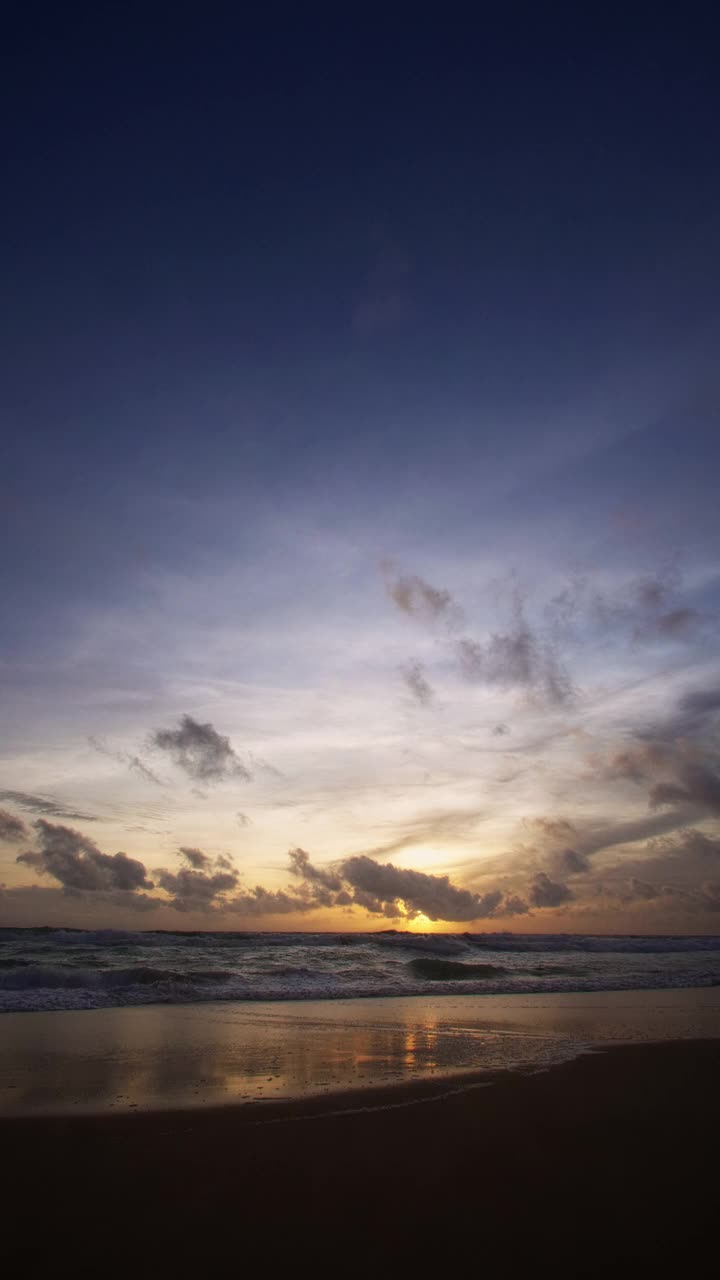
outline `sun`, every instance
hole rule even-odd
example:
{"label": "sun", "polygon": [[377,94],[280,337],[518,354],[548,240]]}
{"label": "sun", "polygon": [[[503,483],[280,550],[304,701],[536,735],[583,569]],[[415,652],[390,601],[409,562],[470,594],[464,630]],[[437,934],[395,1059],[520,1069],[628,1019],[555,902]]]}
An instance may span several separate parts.
{"label": "sun", "polygon": [[433,932],[437,927],[437,922],[432,920],[423,913],[420,913],[412,918],[411,924],[413,931],[422,932]]}

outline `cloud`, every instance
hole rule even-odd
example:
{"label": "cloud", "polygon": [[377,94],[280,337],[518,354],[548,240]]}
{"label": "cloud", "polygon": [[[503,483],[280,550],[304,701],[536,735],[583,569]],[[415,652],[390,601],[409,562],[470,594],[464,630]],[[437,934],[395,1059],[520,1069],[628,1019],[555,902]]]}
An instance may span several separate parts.
{"label": "cloud", "polygon": [[126,765],[130,771],[134,772],[145,781],[161,787],[165,785],[141,759],[138,755],[111,749],[103,740],[90,735],[88,742],[95,750],[109,758]]}
{"label": "cloud", "polygon": [[531,884],[529,890],[529,900],[532,905],[539,907],[556,907],[574,898],[572,891],[564,884],[552,881],[544,872],[538,872]]}
{"label": "cloud", "polygon": [[678,701],[674,715],[666,720],[659,730],[650,731],[645,736],[667,738],[686,737],[702,731],[714,714],[720,710],[720,688],[713,686],[687,691]]}
{"label": "cloud", "polygon": [[97,816],[70,810],[63,803],[52,798],[42,797],[34,794],[10,790],[2,790],[0,794],[0,799],[13,803],[28,811],[44,815],[48,817],[59,817],[74,821],[98,821]]}
{"label": "cloud", "polygon": [[499,890],[479,894],[453,884],[447,876],[438,876],[381,863],[365,854],[354,855],[338,863],[328,871],[315,867],[304,849],[295,849],[289,855],[292,873],[304,881],[301,897],[307,908],[319,906],[356,906],[385,918],[413,920],[422,914],[432,920],[466,923],[473,920],[528,912],[528,904],[517,896],[509,897]]}
{"label": "cloud", "polygon": [[487,815],[485,811],[477,809],[472,810],[452,808],[421,813],[415,818],[404,823],[404,833],[379,845],[362,849],[358,852],[374,857],[398,853],[421,844],[425,845],[432,842],[462,841],[467,838]]}
{"label": "cloud", "polygon": [[531,830],[544,854],[544,859],[553,871],[565,876],[583,874],[589,870],[590,866],[586,853],[577,847],[580,841],[580,833],[574,824],[563,818],[538,817],[526,821],[524,825]]}
{"label": "cloud", "polygon": [[513,623],[509,630],[492,634],[485,643],[464,636],[457,642],[456,651],[460,672],[468,682],[499,686],[508,689],[523,687],[551,705],[561,705],[573,701],[574,689],[570,678],[551,643],[539,637],[531,627],[518,606]]}
{"label": "cloud", "polygon": [[482,895],[453,885],[448,876],[435,876],[408,869],[401,869],[389,864],[381,864],[365,855],[359,855],[346,859],[341,866],[342,877],[354,892],[354,901],[374,913],[411,919],[422,913],[430,919],[464,922],[502,914],[503,894],[498,890]]}
{"label": "cloud", "polygon": [[311,863],[309,853],[298,847],[288,853],[291,873],[298,876],[307,881],[321,884],[330,889],[340,890],[342,882],[334,872],[326,871],[316,867]]}
{"label": "cloud", "polygon": [[181,719],[179,729],[157,729],[151,736],[151,746],[168,753],[176,765],[194,780],[206,783],[236,777],[249,781],[251,774],[234,751],[227,736],[220,735],[211,723],[201,724],[185,713]]}
{"label": "cloud", "polygon": [[626,582],[612,591],[595,589],[587,578],[575,577],[570,584],[552,598],[545,609],[546,618],[558,634],[570,635],[586,629],[617,635],[624,634],[635,643],[684,640],[692,637],[704,621],[703,615],[693,607],[681,603],[678,597],[682,587],[681,576],[675,567],[670,566],[655,573]]}
{"label": "cloud", "polygon": [[0,841],[11,843],[15,843],[27,837],[28,831],[26,826],[21,819],[5,810],[0,810]]}
{"label": "cloud", "polygon": [[[453,652],[461,675],[469,682],[530,690],[535,697],[553,705],[567,704],[573,700],[574,692],[571,680],[560,659],[556,644],[550,634],[543,635],[531,626],[524,613],[522,597],[517,588],[513,591],[512,616],[508,628],[493,633],[483,642],[465,635],[454,641]],[[418,575],[390,576],[386,565],[386,590],[400,611],[418,620],[428,623],[440,623],[449,637],[454,638],[463,620],[463,613],[448,590],[432,586]],[[419,701],[428,701],[425,678],[418,664],[409,664],[402,674]]]}
{"label": "cloud", "polygon": [[251,820],[248,815],[240,811],[236,812],[236,818],[239,826],[244,828],[251,824]]}
{"label": "cloud", "polygon": [[390,597],[401,612],[425,622],[441,620],[449,627],[455,626],[462,616],[449,591],[433,587],[418,575],[408,575],[394,578],[386,577],[386,588]]}
{"label": "cloud", "polygon": [[117,890],[133,892],[139,888],[153,888],[143,864],[121,852],[114,855],[103,854],[92,841],[74,829],[51,823],[44,819],[38,819],[33,825],[37,833],[38,848],[28,850],[18,855],[16,861],[33,867],[42,875],[47,874],[59,882],[67,891],[90,892]]}
{"label": "cloud", "polygon": [[678,780],[669,782],[659,782],[652,787],[650,793],[650,802],[653,807],[681,804],[696,805],[713,813],[720,814],[720,774],[715,767],[711,767],[699,761],[681,760],[675,762]]}
{"label": "cloud", "polygon": [[654,838],[631,859],[624,858],[614,866],[606,869],[603,888],[606,895],[620,902],[673,900],[674,906],[692,914],[717,911],[720,901],[717,895],[717,875],[720,868],[720,837],[689,827],[674,835]]}
{"label": "cloud", "polygon": [[180,853],[194,869],[200,869],[205,868],[211,865],[212,860],[209,856],[199,849],[190,847],[180,847]]}
{"label": "cloud", "polygon": [[239,885],[239,875],[230,856],[223,854],[214,857],[195,847],[183,846],[177,852],[187,865],[176,871],[163,868],[156,873],[157,885],[171,896],[170,903],[164,903],[162,899],[158,899],[158,905],[165,905],[182,912],[202,912],[227,910],[229,903],[228,895]]}
{"label": "cloud", "polygon": [[696,610],[689,608],[677,608],[659,616],[656,620],[655,629],[659,634],[674,638],[684,636],[700,623],[702,617]]}
{"label": "cloud", "polygon": [[[226,909],[231,912],[252,917],[306,913],[316,909],[321,903],[311,895],[293,894],[283,890],[269,890],[261,886],[256,886],[252,889],[244,890],[236,895],[226,904]],[[342,905],[340,899],[342,895],[338,895],[334,905]]]}
{"label": "cloud", "polygon": [[720,693],[716,688],[691,691],[680,698],[673,713],[655,724],[636,731],[629,745],[612,755],[604,767],[605,776],[611,779],[628,781],[648,788],[648,799],[651,807],[680,806],[685,809],[720,814],[720,755],[710,721],[720,708]]}
{"label": "cloud", "polygon": [[262,757],[257,756],[252,752],[248,752],[248,758],[251,772],[258,773],[266,773],[278,779],[282,779],[286,776],[282,771]]}
{"label": "cloud", "polygon": [[158,897],[137,891],[110,890],[88,893],[35,884],[30,884],[3,889],[0,885],[0,898],[5,918],[21,927],[36,924],[39,915],[47,922],[62,928],[67,926],[70,921],[92,929],[97,926],[99,911],[107,909],[116,921],[121,912],[145,913],[156,910],[160,904]]}
{"label": "cloud", "polygon": [[401,670],[402,677],[415,700],[422,706],[428,706],[433,701],[434,692],[424,673],[423,666],[419,662],[415,661],[406,664]]}
{"label": "cloud", "polygon": [[170,906],[179,911],[184,912],[194,911],[205,912],[213,908],[224,908],[228,905],[226,899],[229,892],[236,888],[239,878],[236,871],[220,870],[212,872],[198,871],[191,868],[181,868],[177,873],[163,868],[156,874],[157,885],[171,895]]}
{"label": "cloud", "polygon": [[629,884],[629,897],[642,900],[651,900],[656,898],[660,895],[661,891],[658,887],[636,877],[631,877]]}

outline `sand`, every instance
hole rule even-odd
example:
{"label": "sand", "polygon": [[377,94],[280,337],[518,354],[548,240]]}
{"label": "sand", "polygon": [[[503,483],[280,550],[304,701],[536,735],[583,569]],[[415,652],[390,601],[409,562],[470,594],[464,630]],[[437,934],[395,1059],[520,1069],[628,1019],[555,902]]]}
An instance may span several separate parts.
{"label": "sand", "polygon": [[171,1109],[335,1093],[353,1088],[426,1081],[471,1071],[543,1066],[573,1057],[587,1045],[711,1038],[720,1035],[720,988],[491,996],[442,995],[428,997],[317,1001],[239,1002],[112,1008],[86,1011],[4,1014],[0,1020],[0,1115]]}
{"label": "sand", "polygon": [[2,1253],[12,1275],[45,1273],[158,1275],[229,1274],[421,1274],[525,1275],[535,1272],[576,1276],[713,1272],[717,1216],[715,1164],[719,1114],[720,1040],[606,1048],[532,1075],[523,1070],[422,1082],[331,1096],[179,1111],[2,1119],[0,1137],[4,1173]]}

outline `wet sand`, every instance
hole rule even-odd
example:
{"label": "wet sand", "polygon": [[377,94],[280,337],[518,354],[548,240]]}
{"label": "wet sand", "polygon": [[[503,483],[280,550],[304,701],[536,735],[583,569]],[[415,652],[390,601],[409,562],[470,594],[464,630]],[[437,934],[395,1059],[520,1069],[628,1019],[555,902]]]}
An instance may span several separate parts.
{"label": "wet sand", "polygon": [[573,1058],[586,1047],[600,1044],[710,1038],[720,1035],[720,988],[492,996],[443,995],[397,999],[163,1005],[70,1012],[4,1014],[0,1020],[0,1114],[23,1115],[181,1108],[324,1095],[357,1088],[375,1088],[460,1075],[469,1072],[538,1067]]}
{"label": "wet sand", "polygon": [[343,1275],[454,1271],[510,1276],[532,1273],[654,1275],[700,1267],[704,1249],[714,1255],[717,1216],[716,1149],[719,1117],[720,1039],[605,1048],[538,1073],[506,1072],[452,1081],[429,1081],[331,1096],[181,1111],[2,1119],[0,1130],[6,1186],[3,1195],[3,1255],[15,1274],[36,1275],[42,1270],[165,1276],[255,1271]]}

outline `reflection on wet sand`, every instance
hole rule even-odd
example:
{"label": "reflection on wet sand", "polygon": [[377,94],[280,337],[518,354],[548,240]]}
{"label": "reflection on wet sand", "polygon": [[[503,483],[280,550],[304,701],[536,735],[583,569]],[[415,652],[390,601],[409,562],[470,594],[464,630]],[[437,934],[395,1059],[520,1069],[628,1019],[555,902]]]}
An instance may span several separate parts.
{"label": "reflection on wet sand", "polygon": [[143,1007],[71,1012],[3,1015],[0,1055],[0,1112],[18,1114],[199,1106],[288,1098],[478,1071],[522,1067],[537,1070],[597,1042],[711,1037],[720,1033],[720,990],[706,989],[644,993],[632,992],[548,996],[452,997],[350,1001]]}

